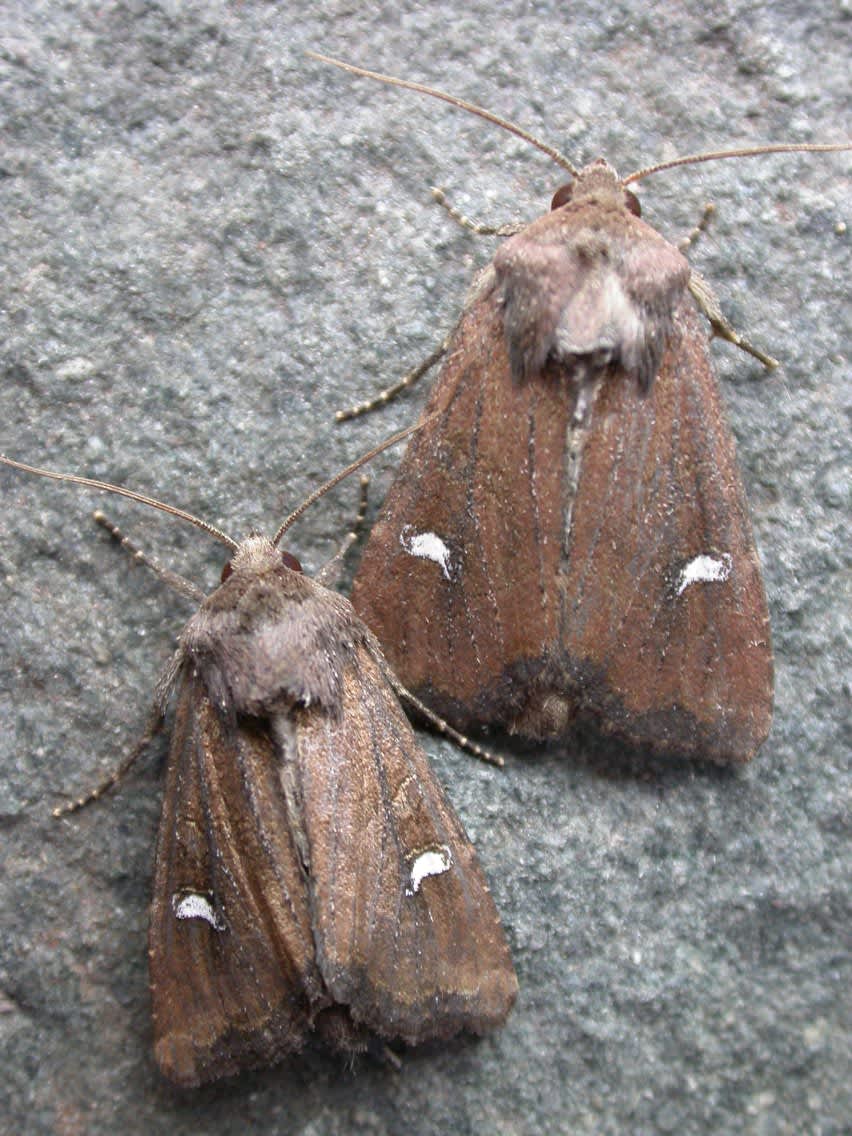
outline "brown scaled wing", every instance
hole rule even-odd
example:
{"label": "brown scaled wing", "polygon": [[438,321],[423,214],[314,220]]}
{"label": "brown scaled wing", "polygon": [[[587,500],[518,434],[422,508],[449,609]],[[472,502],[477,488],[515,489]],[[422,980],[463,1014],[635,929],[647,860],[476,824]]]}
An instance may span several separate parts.
{"label": "brown scaled wing", "polygon": [[[493,724],[533,737],[560,736],[577,710],[637,745],[724,761],[746,761],[766,738],[772,713],[772,665],[766,602],[730,431],[726,425],[701,323],[688,296],[679,300],[659,372],[647,396],[621,371],[605,375],[582,446],[575,497],[569,488],[568,451],[576,389],[558,363],[517,384],[511,377],[499,300],[493,291],[466,309],[424,415],[437,414],[412,440],[368,545],[353,588],[353,604],[379,639],[399,679],[460,728]],[[686,566],[705,555],[732,565],[727,580],[678,587]],[[418,534],[437,535],[448,550],[448,566],[409,551]]]}
{"label": "brown scaled wing", "polygon": [[[315,961],[307,886],[292,838],[290,820],[278,780],[276,754],[268,734],[258,727],[225,726],[209,699],[200,677],[185,676],[178,703],[158,838],[149,937],[149,954],[156,1060],[165,1076],[188,1087],[256,1065],[268,1064],[304,1044],[315,1009],[329,1002]],[[192,895],[207,897],[218,927],[205,918],[177,918],[174,902]]]}
{"label": "brown scaled wing", "polygon": [[568,694],[612,729],[638,744],[721,761],[747,761],[765,740],[771,723],[773,668],[766,600],[733,441],[711,367],[703,325],[686,295],[675,310],[674,328],[652,389],[644,399],[631,382],[603,382],[586,442],[565,567],[561,575],[562,629],[557,668],[565,674]]}
{"label": "brown scaled wing", "polygon": [[[563,454],[573,400],[567,382],[527,382],[517,385],[511,380],[500,308],[492,293],[464,312],[446,361],[423,415],[432,419],[413,437],[367,545],[352,590],[352,604],[378,638],[395,673],[405,685],[461,729],[480,723],[508,724],[524,705],[524,686],[543,667],[545,648],[557,640],[560,613],[556,585],[561,557]],[[409,552],[418,538],[438,537],[448,551],[446,564]]]}
{"label": "brown scaled wing", "polygon": [[[480,1033],[502,1024],[514,1002],[518,985],[498,915],[477,857],[372,653],[364,644],[358,648],[358,663],[344,673],[342,713],[338,720],[311,707],[296,710],[297,782],[307,842],[317,959],[332,1000],[347,1007],[354,1021],[384,1038],[412,1043],[449,1037],[463,1030]],[[431,863],[436,872],[421,878],[418,866]]]}

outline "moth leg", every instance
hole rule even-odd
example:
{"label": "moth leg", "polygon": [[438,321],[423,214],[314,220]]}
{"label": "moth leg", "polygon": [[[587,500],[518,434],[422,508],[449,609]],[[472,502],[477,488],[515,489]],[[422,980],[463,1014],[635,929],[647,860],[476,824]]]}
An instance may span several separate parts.
{"label": "moth leg", "polygon": [[339,422],[346,421],[370,412],[388,403],[414,384],[443,357],[447,350],[449,341],[447,336],[429,356],[405,375],[395,384],[381,391],[371,399],[355,405],[351,407],[338,410],[335,414],[335,421]]}
{"label": "moth leg", "polygon": [[82,796],[52,810],[53,818],[60,818],[75,812],[100,798],[121,781],[135,763],[138,758],[160,731],[164,720],[160,706],[155,706],[151,712],[148,722],[142,735],[130,753],[103,782]]}
{"label": "moth leg", "polygon": [[400,1072],[403,1067],[403,1059],[387,1044],[383,1044],[379,1055],[382,1061],[391,1068],[394,1072]]}
{"label": "moth leg", "polygon": [[[176,665],[173,659],[158,684],[155,703],[143,733],[131,752],[103,782],[84,795],[53,810],[53,816],[58,818],[72,813],[97,800],[122,780],[142,753],[161,730],[164,718],[164,706],[176,675]],[[93,519],[111,535],[132,557],[135,562],[145,565],[169,586],[181,594],[200,603],[204,596],[203,592],[189,581],[165,568],[146,554],[99,510],[93,514]]]}
{"label": "moth leg", "polygon": [[356,1055],[367,1054],[379,1064],[390,1066],[394,1071],[400,1071],[403,1066],[402,1058],[381,1038],[355,1023],[346,1007],[337,1005],[326,1008],[317,1015],[314,1024],[314,1029],[327,1047],[349,1058],[350,1068],[354,1069]]}
{"label": "moth leg", "polygon": [[688,287],[700,310],[710,322],[714,334],[730,342],[757,359],[770,370],[777,368],[780,362],[753,346],[740,336],[724,316],[715,295],[707,282],[696,272],[692,270]]}
{"label": "moth leg", "polygon": [[[753,346],[740,336],[724,316],[718,301],[710,286],[698,273],[693,270],[690,278],[689,289],[700,309],[709,321],[715,335],[728,341],[759,360],[769,369],[774,369],[779,365],[778,361]],[[714,203],[706,203],[701,219],[691,231],[676,245],[681,252],[686,252],[708,228],[715,211]]]}
{"label": "moth leg", "polygon": [[526,223],[517,222],[509,223],[499,226],[489,226],[474,221],[450,205],[446,198],[444,191],[434,186],[432,192],[433,198],[448,214],[460,226],[477,235],[496,236],[511,236],[517,234],[526,227]]}
{"label": "moth leg", "polygon": [[360,478],[360,493],[358,510],[351,530],[347,533],[338,549],[325,565],[315,574],[314,579],[325,587],[332,587],[339,579],[342,563],[347,553],[357,539],[365,518],[367,509],[369,478],[365,475]]}
{"label": "moth leg", "polygon": [[694,244],[702,233],[706,232],[710,222],[715,212],[715,205],[711,202],[706,204],[701,218],[689,233],[677,243],[677,248],[684,254]]}
{"label": "moth leg", "polygon": [[92,515],[95,522],[105,529],[131,556],[135,562],[143,565],[149,569],[168,586],[185,597],[201,604],[205,596],[204,592],[191,582],[166,568],[142,550],[99,510]]}
{"label": "moth leg", "polygon": [[383,667],[386,676],[400,699],[409,703],[439,732],[453,740],[456,744],[481,760],[503,768],[504,762],[502,756],[479,745],[458,731],[421,701],[398,680],[386,662],[382,659]]}

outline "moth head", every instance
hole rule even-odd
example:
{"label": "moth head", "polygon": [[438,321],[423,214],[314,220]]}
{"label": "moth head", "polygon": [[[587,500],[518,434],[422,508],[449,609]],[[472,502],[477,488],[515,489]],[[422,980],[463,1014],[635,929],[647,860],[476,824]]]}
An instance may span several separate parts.
{"label": "moth head", "polygon": [[614,168],[602,158],[598,158],[575,175],[570,182],[563,185],[555,193],[551,203],[551,211],[555,210],[572,201],[577,201],[589,197],[613,199],[635,216],[641,216],[641,209],[637,196],[626,189]]}
{"label": "moth head", "polygon": [[303,573],[302,565],[295,556],[285,550],[278,549],[269,538],[259,534],[252,534],[240,543],[234,554],[224,565],[221,575],[221,583],[225,583],[234,573],[246,569],[255,571],[263,565],[271,562],[281,564],[289,570],[298,573]]}

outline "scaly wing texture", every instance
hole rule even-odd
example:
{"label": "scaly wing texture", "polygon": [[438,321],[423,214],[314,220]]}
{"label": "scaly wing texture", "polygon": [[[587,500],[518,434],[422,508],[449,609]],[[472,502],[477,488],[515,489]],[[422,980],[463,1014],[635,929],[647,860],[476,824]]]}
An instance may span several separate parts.
{"label": "scaly wing texture", "polygon": [[344,675],[342,714],[336,719],[311,707],[295,711],[298,760],[297,778],[310,867],[313,923],[319,966],[335,1002],[348,1007],[353,1020],[383,1037],[412,1043],[448,1037],[462,1030],[481,1032],[502,1023],[515,1000],[517,984],[505,936],[477,857],[370,650],[364,645]]}
{"label": "scaly wing texture", "polygon": [[499,302],[493,291],[465,311],[423,417],[434,416],[412,439],[366,548],[352,591],[352,604],[378,638],[394,670],[403,683],[463,729],[478,722],[505,720],[523,700],[523,690],[510,682],[507,671],[514,666],[523,684],[543,665],[543,645],[555,641],[559,625],[559,598],[554,584],[561,559],[564,440],[575,400],[569,384],[559,381],[512,382]]}
{"label": "scaly wing texture", "polygon": [[158,839],[149,944],[156,1059],[166,1077],[184,1085],[195,1085],[256,1064],[266,1064],[301,1046],[318,1008],[329,1003],[315,961],[306,883],[291,833],[290,819],[278,779],[276,755],[268,735],[243,722],[227,727],[210,702],[201,678],[188,672],[183,681],[177,712]]}
{"label": "scaly wing texture", "polygon": [[[658,376],[646,395],[620,368],[604,374],[571,472],[576,388],[565,368],[553,363],[527,382],[513,382],[504,344],[501,308],[493,292],[467,309],[425,413],[439,416],[414,437],[368,544],[353,590],[353,604],[377,636],[401,680],[461,728],[493,723],[532,737],[559,736],[579,708],[636,744],[724,761],[746,761],[765,739],[772,715],[772,664],[766,602],[731,435],[725,421],[700,322],[688,296],[679,301]],[[431,554],[437,546],[426,538],[438,537],[449,550],[444,564]]]}
{"label": "scaly wing texture", "polygon": [[701,323],[691,301],[685,297],[675,313],[675,328],[651,393],[643,398],[633,383],[605,380],[592,413],[560,585],[563,613],[554,673],[567,674],[574,702],[593,711],[611,728],[640,743],[738,762],[750,758],[768,734],[772,708],[772,662],[766,601],[731,432],[727,426]]}

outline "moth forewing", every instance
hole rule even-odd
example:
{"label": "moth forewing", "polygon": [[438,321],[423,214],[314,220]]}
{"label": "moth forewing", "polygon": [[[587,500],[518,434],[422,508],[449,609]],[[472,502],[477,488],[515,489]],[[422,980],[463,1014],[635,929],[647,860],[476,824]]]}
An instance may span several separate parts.
{"label": "moth forewing", "polygon": [[189,670],[182,676],[155,858],[155,873],[149,936],[149,958],[155,1058],[165,1077],[188,1087],[259,1064],[268,1064],[304,1044],[318,1009],[328,1000],[315,960],[307,882],[296,852],[289,818],[278,787],[276,752],[259,724],[228,722],[211,698],[200,675]]}
{"label": "moth forewing", "polygon": [[[600,378],[593,402],[577,417],[580,387],[552,361],[538,380],[515,382],[501,336],[487,354],[453,351],[426,409],[441,414],[411,444],[368,544],[353,587],[353,602],[380,640],[401,680],[462,729],[490,722],[529,737],[564,735],[578,712],[639,745],[725,761],[743,761],[753,755],[768,733],[772,702],[772,664],[767,607],[741,481],[702,332],[688,296],[681,298],[655,382],[647,393],[620,369]],[[466,343],[494,335],[501,316],[493,295],[465,313],[458,333]],[[457,567],[451,579],[413,551],[412,535],[424,531],[443,541]]]}
{"label": "moth forewing", "polygon": [[298,782],[310,859],[318,960],[328,987],[338,1003],[348,1006],[354,1019],[382,1036],[397,1036],[409,1043],[450,1036],[464,1029],[482,1033],[505,1020],[517,990],[506,943],[481,867],[399,705],[391,696],[376,647],[368,642],[358,648],[353,661],[343,672],[342,713],[336,718],[306,706],[297,716]]}
{"label": "moth forewing", "polygon": [[654,387],[645,397],[628,383],[602,383],[586,441],[562,583],[565,600],[560,639],[568,707],[591,713],[605,727],[641,745],[724,761],[747,761],[765,740],[771,721],[773,672],[767,604],[732,437],[727,425],[698,317],[687,296],[678,306]]}

